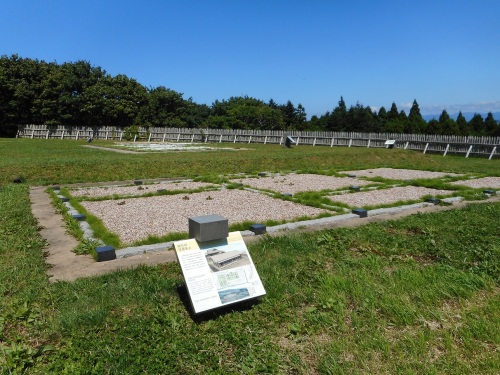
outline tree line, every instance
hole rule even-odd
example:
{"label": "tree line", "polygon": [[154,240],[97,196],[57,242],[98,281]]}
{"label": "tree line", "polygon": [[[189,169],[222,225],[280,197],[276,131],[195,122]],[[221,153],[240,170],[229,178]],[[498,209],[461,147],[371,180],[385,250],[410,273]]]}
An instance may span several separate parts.
{"label": "tree line", "polygon": [[342,97],[334,109],[320,116],[313,116],[308,120],[305,108],[299,103],[296,107],[290,100],[281,105],[270,98],[269,102],[246,96],[232,97],[228,99],[216,100],[211,106],[195,103],[192,98],[184,99],[183,94],[162,86],[146,88],[134,79],[121,74],[113,76],[100,67],[96,67],[85,61],[58,63],[5,55],[0,57],[0,127],[21,124],[73,125],[84,126],[110,125],[126,128],[131,126],[275,130],[377,132],[416,134],[420,133],[450,135],[500,136],[500,126],[490,112],[485,119],[478,113],[469,121],[460,113],[455,121],[444,109],[438,120],[424,121],[415,99],[408,115],[393,103],[388,111],[383,107],[377,111],[358,103],[348,109]]}

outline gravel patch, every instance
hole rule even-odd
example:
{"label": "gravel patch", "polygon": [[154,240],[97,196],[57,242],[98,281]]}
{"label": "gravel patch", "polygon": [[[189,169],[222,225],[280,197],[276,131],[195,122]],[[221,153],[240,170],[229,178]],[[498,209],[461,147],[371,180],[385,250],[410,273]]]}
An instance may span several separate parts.
{"label": "gravel patch", "polygon": [[93,187],[72,189],[70,192],[73,197],[97,197],[117,195],[122,196],[129,196],[142,195],[150,193],[154,193],[159,189],[164,189],[170,191],[191,190],[208,187],[215,187],[215,185],[209,183],[188,181],[170,182],[162,182],[150,185],[128,186]]}
{"label": "gravel patch", "polygon": [[346,178],[309,174],[291,174],[289,175],[264,177],[256,178],[246,178],[233,180],[233,182],[245,184],[257,189],[263,189],[275,191],[284,194],[288,193],[293,194],[306,191],[335,190],[341,188],[347,188],[353,185],[362,186],[374,183],[372,182],[350,178]]}
{"label": "gravel patch", "polygon": [[230,225],[244,221],[261,222],[267,220],[292,220],[302,216],[315,216],[321,213],[330,211],[301,205],[293,202],[275,199],[262,194],[241,190],[223,190],[197,193],[185,195],[181,194],[149,197],[122,200],[111,200],[92,202],[81,202],[82,206],[90,213],[100,218],[109,231],[116,233],[124,244],[147,238],[150,235],[162,236],[174,232],[188,232],[188,218],[203,215],[218,214],[228,219]]}
{"label": "gravel patch", "polygon": [[435,172],[415,170],[398,169],[388,168],[375,168],[377,169],[372,169],[353,171],[344,171],[343,173],[356,175],[356,177],[380,177],[389,179],[404,180],[420,179],[435,178],[439,178],[447,176],[462,176],[459,174],[439,172]]}
{"label": "gravel patch", "polygon": [[407,187],[396,187],[388,189],[367,191],[363,192],[340,195],[330,196],[328,198],[335,202],[340,202],[348,205],[352,207],[356,207],[373,206],[385,204],[389,204],[401,201],[417,200],[427,195],[437,196],[438,195],[448,195],[452,192],[448,190],[440,190],[422,187],[405,186]]}
{"label": "gravel patch", "polygon": [[472,179],[461,181],[455,181],[450,184],[464,186],[472,188],[493,188],[500,189],[500,177],[486,177],[484,178]]}

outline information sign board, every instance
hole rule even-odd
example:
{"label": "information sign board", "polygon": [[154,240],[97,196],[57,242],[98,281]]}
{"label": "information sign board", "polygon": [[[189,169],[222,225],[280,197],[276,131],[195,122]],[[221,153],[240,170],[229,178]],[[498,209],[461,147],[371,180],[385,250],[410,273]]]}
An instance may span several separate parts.
{"label": "information sign board", "polygon": [[230,232],[227,238],[205,242],[199,242],[194,239],[178,241],[174,243],[177,259],[180,265],[185,281],[194,312],[198,313],[245,300],[265,295],[266,293],[240,232]]}

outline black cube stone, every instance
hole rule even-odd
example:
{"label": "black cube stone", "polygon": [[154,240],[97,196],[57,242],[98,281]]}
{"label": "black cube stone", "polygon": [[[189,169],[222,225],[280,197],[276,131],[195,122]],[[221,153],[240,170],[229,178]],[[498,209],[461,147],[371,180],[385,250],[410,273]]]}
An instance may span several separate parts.
{"label": "black cube stone", "polygon": [[440,203],[440,200],[436,198],[430,198],[426,199],[426,202],[429,203],[434,203],[432,204],[436,205]]}
{"label": "black cube stone", "polygon": [[293,194],[289,193],[283,193],[282,196],[287,197],[293,197]]}
{"label": "black cube stone", "polygon": [[368,211],[364,209],[360,208],[357,208],[352,210],[352,213],[355,214],[359,215],[360,218],[366,218],[367,216]]}
{"label": "black cube stone", "polygon": [[62,197],[60,198],[61,202],[66,203],[64,202],[69,202],[70,198],[66,197]]}
{"label": "black cube stone", "polygon": [[73,214],[72,217],[78,221],[84,221],[86,217],[84,214]]}
{"label": "black cube stone", "polygon": [[360,190],[362,189],[358,186],[351,186],[350,189],[351,190],[358,192],[362,191]]}
{"label": "black cube stone", "polygon": [[264,234],[268,231],[266,231],[266,226],[263,224],[254,224],[250,225],[250,231],[251,231],[256,235]]}
{"label": "black cube stone", "polygon": [[143,181],[139,180],[134,180],[134,184],[137,185],[142,185],[143,183]]}
{"label": "black cube stone", "polygon": [[355,174],[348,174],[348,177],[353,178],[357,177],[356,176]]}
{"label": "black cube stone", "polygon": [[55,190],[60,190],[60,186],[53,186],[52,189]]}
{"label": "black cube stone", "polygon": [[485,194],[492,195],[496,195],[496,191],[494,190],[484,190],[483,193]]}
{"label": "black cube stone", "polygon": [[116,254],[115,250],[113,246],[108,245],[106,246],[96,247],[97,259],[98,262],[107,261],[116,259]]}

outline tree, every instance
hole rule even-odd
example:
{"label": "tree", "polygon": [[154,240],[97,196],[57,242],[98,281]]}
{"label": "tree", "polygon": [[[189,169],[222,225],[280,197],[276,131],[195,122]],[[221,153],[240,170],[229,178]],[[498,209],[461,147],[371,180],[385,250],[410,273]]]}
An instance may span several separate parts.
{"label": "tree", "polygon": [[497,122],[494,118],[492,113],[490,112],[489,112],[484,122],[486,136],[494,136],[498,134],[498,128],[499,126]]}
{"label": "tree", "polygon": [[405,128],[405,133],[414,134],[420,134],[425,133],[426,124],[425,119],[424,121],[420,112],[419,106],[416,100],[414,100],[411,108],[409,113]]}
{"label": "tree", "polygon": [[459,130],[459,134],[463,136],[471,135],[472,134],[472,130],[466,120],[461,111],[460,111],[457,117],[457,118],[456,122]]}
{"label": "tree", "polygon": [[442,113],[439,118],[439,122],[441,129],[441,133],[437,133],[437,134],[448,135],[458,135],[459,133],[459,129],[456,123],[453,119],[451,119],[446,110],[443,110]]}
{"label": "tree", "polygon": [[485,133],[484,121],[481,115],[477,113],[476,113],[469,122],[469,126],[473,131],[474,135],[478,136],[482,136],[486,134]]}

